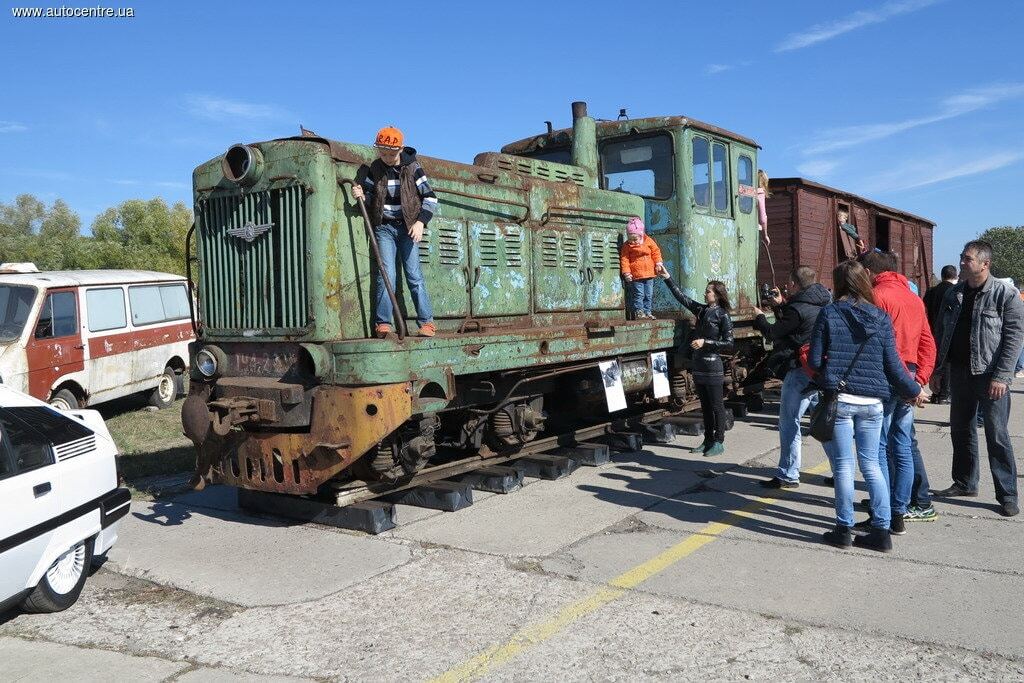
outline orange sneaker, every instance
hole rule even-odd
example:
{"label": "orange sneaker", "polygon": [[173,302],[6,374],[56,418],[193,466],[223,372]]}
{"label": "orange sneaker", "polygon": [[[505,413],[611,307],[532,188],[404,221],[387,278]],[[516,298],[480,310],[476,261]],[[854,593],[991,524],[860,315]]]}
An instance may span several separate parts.
{"label": "orange sneaker", "polygon": [[434,337],[436,333],[436,328],[434,322],[427,322],[419,327],[419,336],[426,337]]}
{"label": "orange sneaker", "polygon": [[384,338],[393,331],[391,325],[384,323],[380,323],[375,326],[375,335],[379,338],[383,339]]}

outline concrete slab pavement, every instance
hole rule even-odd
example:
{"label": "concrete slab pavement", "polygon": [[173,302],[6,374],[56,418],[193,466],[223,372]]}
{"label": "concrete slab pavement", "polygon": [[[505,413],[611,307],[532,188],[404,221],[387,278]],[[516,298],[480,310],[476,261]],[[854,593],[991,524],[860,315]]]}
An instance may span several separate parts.
{"label": "concrete slab pavement", "polygon": [[[368,537],[311,526],[293,525],[279,521],[168,501],[157,501],[149,504],[134,504],[132,512],[122,523],[119,541],[108,554],[111,567],[122,573],[246,606],[290,603],[314,599],[343,589],[408,561],[411,551],[398,545],[375,542]],[[296,558],[301,558],[302,572],[296,572]]]}

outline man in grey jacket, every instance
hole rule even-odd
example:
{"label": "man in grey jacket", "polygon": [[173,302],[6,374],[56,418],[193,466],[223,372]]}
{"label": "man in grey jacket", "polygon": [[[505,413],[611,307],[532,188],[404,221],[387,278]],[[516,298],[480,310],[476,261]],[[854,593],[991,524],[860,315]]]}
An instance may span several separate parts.
{"label": "man in grey jacket", "polygon": [[1024,343],[1024,304],[1015,288],[991,276],[992,246],[988,242],[977,240],[966,243],[960,258],[961,281],[947,292],[942,302],[937,333],[939,348],[936,366],[947,363],[950,375],[951,400],[950,421],[953,450],[952,469],[953,486],[935,493],[939,496],[976,496],[979,477],[979,456],[975,416],[980,406],[984,416],[987,451],[1001,513],[1006,516],[1018,515],[1017,474],[1013,451],[1008,432],[1010,401],[1009,387],[1014,376],[1015,363]]}

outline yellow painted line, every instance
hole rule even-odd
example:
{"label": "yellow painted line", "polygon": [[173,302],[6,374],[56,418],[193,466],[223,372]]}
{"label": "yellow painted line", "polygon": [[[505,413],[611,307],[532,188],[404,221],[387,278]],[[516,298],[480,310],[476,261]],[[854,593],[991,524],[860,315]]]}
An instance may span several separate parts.
{"label": "yellow painted line", "polygon": [[[777,497],[755,497],[749,505],[730,513],[721,521],[709,523],[669,549],[619,575],[587,597],[565,607],[548,620],[525,627],[517,632],[504,644],[493,646],[462,664],[432,679],[431,683],[461,683],[481,676],[511,660],[528,648],[545,641],[563,630],[579,619],[592,613],[623,595],[629,590],[667,569],[713,541],[726,531],[734,527],[743,519],[752,516]],[[828,470],[830,464],[826,461],[805,471],[810,474],[820,474]]]}

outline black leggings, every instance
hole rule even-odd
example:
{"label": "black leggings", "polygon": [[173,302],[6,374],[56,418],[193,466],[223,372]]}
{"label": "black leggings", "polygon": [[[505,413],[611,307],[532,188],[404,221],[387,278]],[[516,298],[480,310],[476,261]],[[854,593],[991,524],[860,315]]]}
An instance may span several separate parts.
{"label": "black leggings", "polygon": [[713,384],[696,384],[696,388],[700,401],[704,424],[705,441],[724,443],[724,439],[726,423],[726,417],[723,396],[723,385],[720,381]]}

